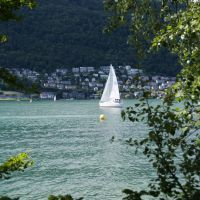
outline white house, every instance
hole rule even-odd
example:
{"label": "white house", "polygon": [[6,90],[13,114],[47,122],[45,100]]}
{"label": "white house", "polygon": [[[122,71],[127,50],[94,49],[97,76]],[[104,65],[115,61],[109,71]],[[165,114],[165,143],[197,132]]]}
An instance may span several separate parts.
{"label": "white house", "polygon": [[108,76],[109,75],[102,74],[101,76],[100,74],[100,79],[103,80],[107,80]]}
{"label": "white house", "polygon": [[72,68],[72,72],[75,73],[79,73],[79,68]]}
{"label": "white house", "polygon": [[131,70],[131,66],[130,65],[126,65],[128,66],[125,66],[125,68],[127,71]]}
{"label": "white house", "polygon": [[93,82],[89,82],[89,87],[95,87],[96,85],[97,84]]}
{"label": "white house", "polygon": [[56,69],[57,74],[58,73],[62,73],[60,74],[65,75],[68,71],[68,69]]}
{"label": "white house", "polygon": [[95,72],[94,67],[87,67],[87,71],[90,72],[94,72],[94,70]]}
{"label": "white house", "polygon": [[105,85],[101,83],[97,83],[96,86],[99,88],[103,88],[104,86]]}
{"label": "white house", "polygon": [[41,93],[40,94],[40,98],[43,99],[53,99],[55,95],[53,92],[43,92]]}
{"label": "white house", "polygon": [[77,86],[75,85],[65,85],[65,89],[68,90],[73,90],[77,88]]}
{"label": "white house", "polygon": [[88,72],[87,67],[80,67],[80,73],[84,73]]}
{"label": "white house", "polygon": [[107,74],[108,74],[110,70],[110,66],[102,66],[101,65],[100,70],[106,73]]}

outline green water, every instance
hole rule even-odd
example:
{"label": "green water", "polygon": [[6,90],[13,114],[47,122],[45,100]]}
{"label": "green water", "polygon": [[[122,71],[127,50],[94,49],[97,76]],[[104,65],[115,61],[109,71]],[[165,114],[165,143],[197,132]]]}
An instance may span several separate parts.
{"label": "green water", "polygon": [[[27,102],[0,102],[0,160],[1,162],[11,155],[15,155],[24,151],[29,152],[35,162],[34,166],[23,173],[14,174],[10,180],[0,180],[0,195],[8,195],[11,197],[21,197],[20,200],[38,200],[47,199],[48,195],[53,194],[72,194],[76,197],[84,197],[85,200],[119,200],[124,197],[121,191],[125,188],[136,189],[145,188],[149,182],[153,173],[146,160],[141,154],[135,155],[134,148],[127,145],[122,141],[130,137],[137,138],[142,138],[146,133],[146,128],[143,124],[137,123],[123,122],[120,116],[120,109],[100,109],[98,105],[98,101],[91,100],[89,101],[40,101],[31,103]],[[107,120],[103,122],[99,122],[99,114],[106,114]],[[125,102],[125,106],[133,104],[136,100],[130,100]],[[112,144],[110,141],[111,136],[115,136],[116,141]]]}

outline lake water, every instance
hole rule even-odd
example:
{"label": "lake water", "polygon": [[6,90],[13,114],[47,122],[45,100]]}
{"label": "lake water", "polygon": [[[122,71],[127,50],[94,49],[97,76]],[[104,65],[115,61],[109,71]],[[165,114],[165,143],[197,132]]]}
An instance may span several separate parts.
{"label": "lake water", "polygon": [[[144,137],[146,133],[146,127],[140,123],[132,123],[128,121],[123,122],[120,116],[121,109],[100,109],[96,100],[84,101],[39,101],[31,103],[27,102],[0,102],[0,161],[1,163],[10,156],[15,155],[21,152],[29,152],[35,162],[34,166],[26,170],[22,173],[15,173],[10,180],[0,180],[0,195],[7,195],[11,197],[21,197],[20,200],[41,200],[46,199],[51,194],[71,194],[75,197],[84,197],[85,200],[120,200],[124,196],[121,191],[126,188],[135,189],[141,189],[146,187],[154,174],[148,163],[142,154],[135,155],[133,147],[126,145],[123,141],[131,137],[137,139]],[[103,122],[99,121],[99,114],[106,114],[107,120]],[[124,106],[133,105],[136,100],[127,100]],[[111,136],[115,136],[115,142],[110,143]]]}

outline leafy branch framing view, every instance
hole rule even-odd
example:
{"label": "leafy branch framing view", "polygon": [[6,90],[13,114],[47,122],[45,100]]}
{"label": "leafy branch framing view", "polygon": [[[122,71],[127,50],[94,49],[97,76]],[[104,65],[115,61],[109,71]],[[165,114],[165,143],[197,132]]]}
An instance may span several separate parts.
{"label": "leafy branch framing view", "polygon": [[[151,163],[156,172],[157,176],[149,185],[149,190],[138,191],[127,189],[123,191],[127,196],[123,200],[140,200],[147,195],[152,196],[156,199],[181,199],[194,200],[199,198],[200,192],[200,133],[199,129],[200,125],[200,59],[200,33],[200,6],[199,2],[183,1],[159,1],[143,0],[139,1],[129,0],[120,0],[116,1],[106,0],[104,2],[107,9],[112,14],[109,20],[109,24],[106,31],[111,31],[116,28],[125,24],[129,24],[130,30],[129,42],[134,44],[137,48],[138,68],[143,58],[162,47],[166,48],[172,53],[178,55],[179,61],[184,68],[177,77],[176,85],[166,91],[166,95],[161,103],[156,106],[151,106],[149,101],[150,93],[144,91],[144,97],[138,103],[122,112],[122,119],[127,119],[133,122],[140,121],[147,124],[149,131],[146,137],[140,141],[130,139],[129,145],[135,146],[143,149],[143,153]],[[178,103],[182,105],[179,109]]]}
{"label": "leafy branch framing view", "polygon": [[[105,31],[110,32],[115,29],[128,23],[130,30],[130,36],[127,41],[136,47],[137,51],[137,55],[138,67],[140,67],[142,60],[150,54],[158,50],[162,47],[166,48],[173,54],[178,55],[179,61],[183,68],[177,77],[176,83],[172,88],[168,89],[162,102],[158,105],[152,106],[149,101],[149,92],[144,91],[144,96],[139,103],[125,109],[122,113],[122,119],[127,119],[133,122],[141,121],[149,126],[149,131],[144,139],[139,141],[130,139],[128,144],[137,148],[143,149],[143,153],[152,165],[156,172],[157,177],[149,183],[148,189],[138,191],[127,189],[123,191],[126,195],[125,200],[141,200],[145,196],[149,195],[156,199],[198,200],[200,193],[200,133],[199,129],[200,125],[200,43],[200,5],[199,1],[178,0],[164,0],[160,1],[148,0],[104,0],[105,9],[110,13],[109,23]],[[32,9],[35,5],[35,2],[31,0],[19,0],[14,3],[11,1],[0,1],[0,20],[3,21],[20,19],[15,12],[24,6]],[[0,166],[1,173],[1,177],[8,177],[8,174],[16,170],[22,170],[33,164],[27,154],[23,153],[16,157],[12,158]],[[50,199],[72,199],[71,195],[57,197],[51,196]],[[6,36],[2,34],[1,39],[2,42],[6,41]]]}

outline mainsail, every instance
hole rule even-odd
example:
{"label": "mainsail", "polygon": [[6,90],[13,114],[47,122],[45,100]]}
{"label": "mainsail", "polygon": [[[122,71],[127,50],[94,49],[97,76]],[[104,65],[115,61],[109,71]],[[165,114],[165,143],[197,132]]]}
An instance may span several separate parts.
{"label": "mainsail", "polygon": [[101,102],[104,102],[118,99],[119,100],[120,98],[118,84],[114,69],[112,65],[111,64],[110,69],[109,75],[103,92],[101,99]]}

